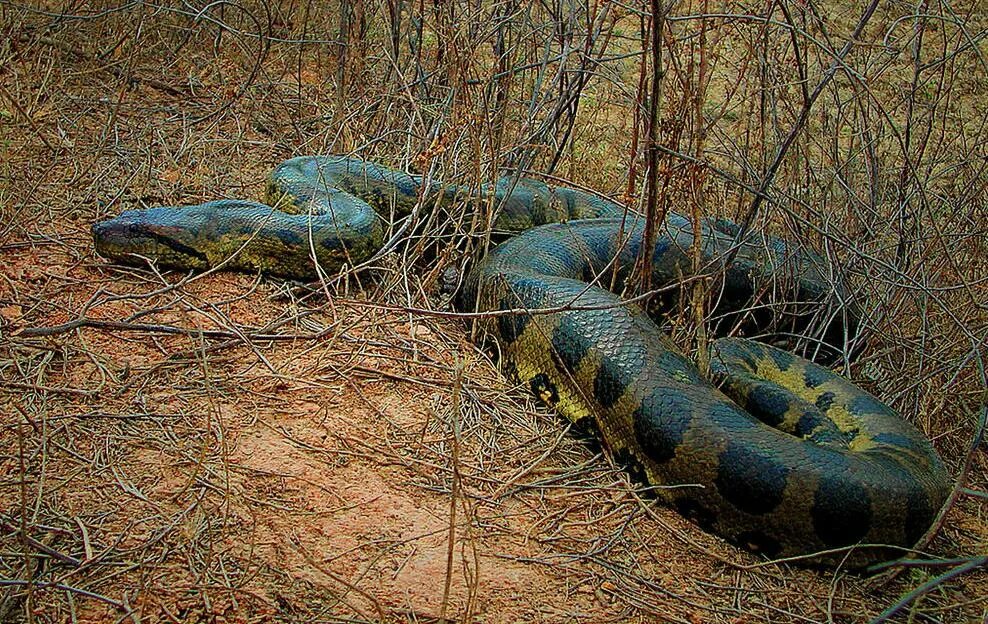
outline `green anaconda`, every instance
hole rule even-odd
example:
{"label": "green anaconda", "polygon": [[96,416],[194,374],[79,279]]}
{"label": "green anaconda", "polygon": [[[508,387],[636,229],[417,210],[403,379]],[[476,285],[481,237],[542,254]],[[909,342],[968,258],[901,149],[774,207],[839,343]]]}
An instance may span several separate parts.
{"label": "green anaconda", "polygon": [[[642,251],[643,223],[618,204],[578,190],[527,179],[505,179],[482,189],[427,183],[425,179],[350,157],[299,157],[280,164],[269,178],[267,204],[235,200],[130,211],[92,227],[98,253],[119,262],[147,262],[183,269],[229,268],[303,279],[317,276],[316,263],[327,273],[367,260],[382,246],[385,227],[382,215],[406,215],[420,201],[494,201],[500,208],[496,228],[521,233],[500,244],[470,271],[458,300],[468,311],[501,312],[484,317],[485,325],[500,344],[502,367],[565,417],[598,433],[605,446],[633,475],[702,526],[734,542],[777,558],[818,553],[812,561],[861,565],[888,552],[854,545],[912,546],[927,530],[948,494],[948,478],[939,457],[919,431],[871,395],[823,367],[771,346],[738,338],[719,339],[711,346],[713,381],[706,379],[644,312],[597,284],[622,284]],[[721,274],[719,297],[726,309],[742,309],[758,293],[780,293],[812,308],[832,294],[821,258],[768,236],[737,242],[730,224],[711,221],[702,224],[702,263]],[[653,284],[673,282],[690,273],[693,228],[685,218],[671,214],[654,245]]]}

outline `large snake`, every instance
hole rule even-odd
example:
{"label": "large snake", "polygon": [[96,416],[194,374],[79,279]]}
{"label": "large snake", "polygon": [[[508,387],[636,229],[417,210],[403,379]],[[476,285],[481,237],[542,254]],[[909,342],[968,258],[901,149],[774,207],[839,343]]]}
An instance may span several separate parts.
{"label": "large snake", "polygon": [[[468,274],[458,301],[465,310],[490,313],[484,323],[500,345],[502,367],[569,420],[597,433],[614,458],[627,466],[632,475],[708,530],[771,557],[807,556],[805,561],[861,565],[913,545],[929,528],[949,492],[947,473],[924,435],[882,402],[828,369],[768,345],[737,338],[718,339],[711,347],[713,385],[642,310],[599,285],[622,286],[643,250],[643,223],[618,204],[576,189],[510,177],[478,189],[437,183],[359,159],[332,156],[294,158],[279,165],[269,178],[267,204],[236,200],[129,211],[92,227],[96,248],[102,256],[126,263],[153,261],[165,267],[200,270],[217,266],[305,280],[363,262],[380,249],[386,228],[382,215],[405,215],[428,202],[487,201],[500,208],[495,229],[522,232],[498,246]],[[739,237],[730,223],[709,220],[699,227],[702,265],[720,275],[719,297],[728,311],[742,310],[758,293],[785,293],[795,301],[818,308],[834,290],[822,273],[826,266],[819,257],[772,237]],[[694,229],[687,219],[671,213],[654,243],[651,282],[672,283],[692,273]],[[836,325],[846,331],[854,319]]]}

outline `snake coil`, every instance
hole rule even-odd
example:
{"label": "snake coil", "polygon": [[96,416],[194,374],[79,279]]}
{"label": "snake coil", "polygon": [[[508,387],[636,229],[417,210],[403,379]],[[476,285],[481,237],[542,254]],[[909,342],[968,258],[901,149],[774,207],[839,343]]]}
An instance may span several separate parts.
{"label": "snake coil", "polygon": [[[197,270],[219,267],[305,279],[366,260],[382,246],[385,227],[381,214],[408,214],[418,202],[493,201],[500,206],[496,229],[521,233],[498,246],[470,272],[458,301],[465,310],[497,313],[485,318],[486,328],[500,343],[503,368],[566,418],[593,431],[631,474],[704,528],[771,557],[808,556],[812,562],[862,565],[888,554],[888,547],[908,548],[926,532],[948,494],[948,478],[939,457],[920,432],[883,403],[830,370],[769,345],[736,338],[715,340],[711,353],[712,381],[704,377],[642,309],[598,285],[610,282],[618,291],[643,250],[643,223],[619,205],[584,192],[527,179],[505,179],[481,189],[439,184],[359,159],[333,156],[293,158],[279,165],[270,176],[267,204],[223,199],[193,206],[128,211],[92,227],[97,252],[125,264],[153,259],[161,266]],[[710,221],[700,226],[702,265],[720,276],[719,309],[740,316],[760,293],[784,293],[804,308],[820,309],[833,294],[822,259],[769,236],[738,240],[730,223]],[[671,213],[653,248],[652,283],[671,283],[692,272],[693,226],[684,218]],[[836,343],[856,318],[846,309],[821,340]]]}

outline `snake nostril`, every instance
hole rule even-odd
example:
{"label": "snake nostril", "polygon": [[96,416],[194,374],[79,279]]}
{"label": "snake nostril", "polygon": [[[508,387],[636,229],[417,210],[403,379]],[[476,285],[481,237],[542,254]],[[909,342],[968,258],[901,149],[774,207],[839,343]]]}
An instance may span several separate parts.
{"label": "snake nostril", "polygon": [[113,234],[113,224],[109,221],[103,221],[93,225],[91,228],[91,233],[94,240],[98,242],[105,241]]}

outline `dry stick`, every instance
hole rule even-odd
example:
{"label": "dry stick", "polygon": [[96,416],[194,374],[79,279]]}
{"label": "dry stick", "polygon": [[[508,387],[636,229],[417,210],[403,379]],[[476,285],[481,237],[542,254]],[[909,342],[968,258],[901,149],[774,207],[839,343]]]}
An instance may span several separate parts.
{"label": "dry stick", "polygon": [[[33,575],[34,575],[35,567],[30,554],[27,527],[27,490],[28,476],[25,455],[25,436],[23,423],[18,423],[17,430],[18,460],[18,473],[20,502],[20,534],[24,558],[24,569],[27,575],[27,590],[25,598],[25,611],[29,624],[33,621],[33,590],[35,586]],[[26,422],[32,422],[22,407],[15,404],[15,408],[20,412]]]}
{"label": "dry stick", "polygon": [[642,109],[645,108],[644,101],[644,96],[647,83],[647,65],[644,60],[648,48],[646,31],[647,25],[644,14],[639,17],[641,38],[640,42],[642,59],[639,63],[639,78],[633,106],[632,134],[629,153],[629,168],[627,176],[627,183],[623,203],[629,204],[635,196],[635,191],[637,184],[637,167],[639,160],[639,145],[641,128],[643,124],[642,117]]}
{"label": "dry stick", "polygon": [[859,20],[847,42],[836,57],[822,79],[803,103],[798,120],[784,140],[756,192],[751,205],[741,222],[735,238],[735,248],[727,255],[726,264],[731,264],[736,256],[740,241],[744,240],[763,202],[767,197],[767,193],[785,157],[806,124],[813,105],[825,88],[844,64],[844,60],[850,52],[879,4],[879,0],[872,0]]}
{"label": "dry stick", "polygon": [[[380,603],[370,594],[341,576],[335,573],[315,559],[311,553],[304,547],[294,532],[288,536],[290,542],[310,565],[331,579],[342,585],[349,591],[356,593],[370,603],[376,612],[380,622],[386,622],[383,608]],[[361,609],[345,600],[346,592],[341,596],[337,597],[338,601],[348,606],[362,617],[367,618]]]}
{"label": "dry stick", "polygon": [[[22,535],[22,539],[25,543],[42,552],[66,564],[78,567],[83,563],[81,560],[56,550],[29,535]],[[0,529],[7,532],[14,533],[21,533],[21,528],[0,518]]]}
{"label": "dry stick", "polygon": [[657,232],[665,220],[668,207],[667,202],[663,201],[661,207],[658,188],[659,182],[658,168],[659,156],[658,128],[660,123],[663,92],[662,33],[664,26],[666,10],[662,0],[650,0],[651,20],[651,38],[652,70],[649,104],[649,118],[646,143],[647,168],[646,188],[647,198],[645,226],[643,236],[642,251],[637,268],[639,276],[639,291],[651,291],[651,269]]}
{"label": "dry stick", "polygon": [[[91,327],[99,329],[117,329],[127,331],[143,331],[156,333],[190,335],[200,335],[219,338],[235,338],[234,342],[240,342],[245,336],[231,331],[193,329],[168,325],[134,323],[130,321],[114,321],[91,318],[84,316],[61,324],[47,327],[26,327],[13,333],[14,336],[26,337],[30,338],[56,335],[84,327]],[[215,266],[201,273],[193,273],[172,284],[167,284],[164,288],[140,295],[129,296],[121,295],[108,298],[106,302],[136,298],[144,299],[171,291],[191,282],[221,270],[235,258],[260,233],[259,228],[236,252]],[[290,340],[294,338],[305,340],[321,338],[332,329],[332,325],[313,334],[249,334],[245,337],[256,340]],[[317,310],[310,310],[266,325],[264,329],[271,330],[313,313]],[[146,309],[127,318],[134,319],[143,316]],[[90,309],[95,295],[83,307],[84,311]],[[158,277],[164,279],[159,272]]]}
{"label": "dry stick", "polygon": [[[144,84],[154,89],[176,96],[184,96],[189,95],[185,89],[151,78],[136,76],[119,68],[117,64],[99,64],[98,70],[105,71],[133,86]],[[78,61],[98,64],[101,59],[84,51],[66,42],[42,35],[34,40],[38,42],[58,48],[74,57]],[[30,35],[26,34],[21,36],[21,41],[27,42],[31,41]]]}
{"label": "dry stick", "polygon": [[122,611],[126,611],[124,604],[105,596],[83,589],[59,583],[41,582],[17,579],[8,580],[4,579],[0,579],[0,587],[24,587],[38,589],[57,589],[77,594],[107,603]]}
{"label": "dry stick", "polygon": [[[332,347],[338,337],[343,335],[362,321],[364,316],[354,321],[350,326],[339,329],[340,322],[336,321],[320,330],[310,334],[247,334],[247,339],[259,339],[258,336],[284,336],[284,340],[307,340],[316,341],[335,333],[328,344],[328,348]],[[279,320],[267,325],[262,329],[270,331],[315,312],[319,308],[308,312],[302,312]],[[240,338],[233,338],[204,348],[202,352],[215,352],[224,350],[238,345],[242,342]],[[195,354],[194,349],[172,353],[166,360],[153,365],[141,374],[146,375],[157,368],[175,362],[176,357],[190,353]],[[138,377],[134,376],[115,393],[117,397],[130,385],[136,382]]]}
{"label": "dry stick", "polygon": [[[605,52],[611,40],[613,29],[604,30],[604,26],[611,9],[611,2],[607,1],[604,7],[595,15],[588,15],[588,29],[583,51],[578,68],[575,72],[577,76],[575,83],[570,92],[561,97],[553,114],[554,119],[553,123],[554,129],[558,130],[558,123],[563,113],[567,113],[566,126],[561,137],[558,141],[558,146],[547,167],[548,172],[554,172],[567,146],[573,147],[573,142],[570,140],[577,116],[577,112],[583,91],[594,74],[590,68],[591,63],[596,65]],[[603,37],[598,58],[593,58],[593,49],[603,30]]]}
{"label": "dry stick", "polygon": [[[879,106],[880,116],[889,123],[889,129],[903,151],[905,162],[909,165],[911,174],[919,184],[919,173],[906,153],[905,144],[889,112]],[[791,29],[791,24],[748,14],[728,13],[708,13],[703,17],[736,20],[746,20],[762,22]],[[835,64],[839,65],[844,68],[849,77],[857,82],[873,102],[880,103],[879,99],[864,80],[855,75],[843,61],[843,54],[835,58]],[[729,178],[724,178],[757,196],[760,194],[761,199],[770,203],[775,202],[763,192],[749,188],[745,185]],[[813,42],[816,46],[825,51],[829,52],[830,48],[825,47],[824,42],[818,40],[808,33],[802,30],[798,32],[805,38]],[[696,16],[670,17],[668,21],[682,21],[696,19]],[[972,47],[975,43],[975,40],[964,32]],[[988,121],[988,113],[982,119]],[[826,40],[829,44],[830,38],[826,36]],[[869,14],[861,19],[870,18]],[[984,60],[981,65],[988,65]],[[665,146],[658,149],[665,151]],[[844,247],[851,247],[846,242]],[[859,32],[856,26],[855,33]],[[683,158],[682,154],[676,157]],[[853,39],[857,34],[852,34]],[[812,8],[813,4],[807,5]],[[889,45],[886,39],[885,44]],[[704,164],[709,168],[709,164]]]}
{"label": "dry stick", "polygon": [[[253,340],[249,339],[241,329],[225,314],[220,310],[218,306],[206,301],[206,306],[212,310],[215,316],[210,315],[197,307],[193,304],[188,304],[196,311],[201,313],[218,325],[228,327],[231,332],[245,344],[272,374],[278,374],[278,371],[262,352],[258,349]],[[202,349],[195,350],[198,356],[201,352],[203,358],[206,358],[205,345],[202,345]],[[205,337],[200,334],[197,337],[201,340]]]}
{"label": "dry stick", "polygon": [[279,341],[286,340],[311,340],[324,337],[325,331],[303,334],[263,334],[245,333],[228,330],[216,330],[189,328],[170,325],[134,323],[88,318],[80,318],[58,325],[47,327],[29,327],[17,332],[14,336],[25,337],[47,337],[86,327],[90,328],[195,336],[210,338],[233,338],[240,342],[247,340]]}
{"label": "dry stick", "polygon": [[[703,103],[707,88],[708,59],[707,38],[708,23],[706,19],[701,19],[698,45],[700,58],[694,93],[693,106],[695,141],[695,155],[700,159],[705,148],[706,128],[703,112]],[[707,301],[710,295],[710,284],[704,280],[697,280],[690,289],[693,310],[695,334],[696,364],[703,375],[709,375],[709,347],[706,334],[707,326],[704,318]],[[694,238],[690,248],[691,266],[694,274],[700,274],[702,267],[702,240],[703,236],[702,219],[706,206],[706,193],[704,189],[703,169],[697,168],[690,177],[692,217]],[[703,0],[702,13],[707,11],[707,0]]]}
{"label": "dry stick", "polygon": [[973,558],[966,563],[955,567],[948,571],[918,586],[910,591],[894,604],[889,607],[878,616],[869,623],[871,624],[880,624],[887,621],[902,608],[940,586],[945,582],[959,577],[966,573],[988,565],[988,555]]}
{"label": "dry stick", "polygon": [[[910,177],[911,169],[908,156],[912,146],[916,97],[919,86],[920,76],[924,68],[921,58],[924,31],[926,31],[925,20],[922,15],[916,15],[913,27],[912,57],[913,69],[910,87],[907,92],[905,116],[903,130],[903,152],[905,156],[898,178],[898,186],[896,202],[899,207],[898,214],[898,239],[895,256],[897,264],[904,265],[908,269],[912,259],[906,254],[909,243],[915,244],[919,237],[919,224],[907,225],[909,218],[922,210],[922,204],[926,204],[926,197],[917,177],[916,181],[921,197],[921,205],[911,216],[908,212],[910,194],[905,190]],[[927,144],[928,135],[922,142],[918,150],[916,161],[921,161]],[[909,229],[913,229],[915,233],[910,242]]]}
{"label": "dry stick", "polygon": [[98,392],[94,390],[86,390],[78,388],[53,386],[21,382],[5,382],[5,385],[10,388],[29,390],[34,390],[40,392],[47,392],[57,394],[65,394],[86,397],[94,396]]}
{"label": "dry stick", "polygon": [[965,487],[960,488],[961,493],[971,497],[983,499],[988,500],[988,492],[984,492]]}
{"label": "dry stick", "polygon": [[[243,339],[275,341],[296,340],[316,340],[324,337],[333,329],[332,325],[318,332],[306,334],[242,334],[226,330],[195,329],[169,325],[132,323],[89,318],[80,318],[58,325],[46,327],[27,327],[14,334],[19,337],[43,337],[55,335],[86,327],[90,328],[197,336],[212,338],[233,338],[235,343],[240,343]],[[443,318],[475,319],[515,315],[541,315],[570,311],[610,309],[614,307],[632,305],[657,294],[676,289],[698,279],[704,279],[703,275],[683,278],[681,283],[673,284],[651,290],[638,296],[603,305],[578,305],[574,303],[554,307],[537,309],[517,308],[479,312],[448,312],[418,307],[393,305],[336,297],[337,302],[360,307]]]}
{"label": "dry stick", "polygon": [[439,620],[441,622],[446,621],[446,616],[452,579],[456,531],[456,512],[461,486],[461,477],[459,469],[460,427],[461,391],[464,368],[462,361],[458,360],[456,364],[452,400],[451,424],[453,436],[451,450],[451,463],[452,473],[451,478],[450,513],[447,543],[445,582]]}
{"label": "dry stick", "polygon": [[[592,75],[588,70],[589,65],[599,62],[590,55],[595,40],[591,34],[581,57],[579,66],[575,71],[579,76],[571,86],[567,80],[568,71],[565,62],[559,64],[552,86],[558,86],[559,92],[551,111],[539,126],[522,143],[530,147],[508,164],[517,165],[517,171],[508,194],[517,182],[520,172],[527,169],[531,162],[537,149],[544,146],[549,137],[550,133],[554,135],[564,114],[569,111],[569,123],[550,162],[549,171],[553,170],[562,154],[571,132],[580,96]],[[535,117],[537,96],[540,91],[541,77],[547,70],[552,59],[545,55],[540,64],[541,69],[537,85],[532,91],[532,97],[529,104],[529,120]],[[599,35],[611,7],[609,3],[601,11],[593,26],[594,33]],[[567,59],[574,50],[568,38],[558,58]],[[602,56],[610,40],[610,30],[605,34],[600,53]],[[547,56],[549,51],[548,46],[545,51]],[[560,21],[557,26],[564,26]]]}
{"label": "dry stick", "polygon": [[[256,16],[241,5],[235,4],[257,27],[257,35],[259,43],[259,50],[255,61],[247,77],[238,88],[237,92],[223,104],[211,112],[194,119],[190,123],[194,126],[217,117],[225,112],[241,99],[252,85],[261,71],[263,63],[270,50],[270,42],[266,36],[261,23]],[[195,16],[195,20],[205,17],[220,27],[220,32],[227,30],[233,31],[223,22],[206,15],[208,11],[219,3],[212,3],[205,7]],[[270,12],[270,8],[267,3],[260,3],[265,11],[267,19],[267,36],[272,32],[272,16]]]}
{"label": "dry stick", "polygon": [[0,85],[0,94],[6,98],[16,110],[28,123],[35,134],[53,154],[57,154],[60,150],[52,146],[49,142],[35,122],[31,115],[27,113],[13,95],[2,85]]}

